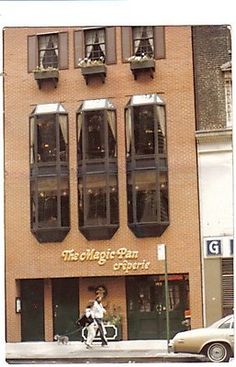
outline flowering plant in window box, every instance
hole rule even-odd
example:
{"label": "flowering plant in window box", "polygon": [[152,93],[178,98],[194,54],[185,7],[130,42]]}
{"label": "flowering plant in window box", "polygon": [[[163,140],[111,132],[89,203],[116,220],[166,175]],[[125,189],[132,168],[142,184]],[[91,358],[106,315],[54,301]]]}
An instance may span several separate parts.
{"label": "flowering plant in window box", "polygon": [[135,79],[136,79],[137,73],[140,71],[145,70],[149,70],[152,78],[153,78],[153,73],[155,70],[155,61],[153,57],[148,56],[148,55],[143,53],[141,56],[135,56],[135,55],[128,58],[127,60],[130,64],[130,68],[133,74]]}
{"label": "flowering plant in window box", "polygon": [[52,79],[53,82],[55,87],[56,87],[58,80],[59,76],[59,72],[58,68],[50,67],[45,68],[43,67],[37,66],[33,71],[34,75],[34,79],[37,80],[39,88],[41,88],[41,81],[47,79]]}
{"label": "flowering plant in window box", "polygon": [[78,67],[81,68],[81,72],[84,77],[86,81],[86,84],[88,84],[88,77],[91,76],[97,76],[101,77],[102,81],[104,82],[106,75],[106,67],[104,57],[101,57],[97,60],[93,60],[88,58],[80,59],[79,58]]}

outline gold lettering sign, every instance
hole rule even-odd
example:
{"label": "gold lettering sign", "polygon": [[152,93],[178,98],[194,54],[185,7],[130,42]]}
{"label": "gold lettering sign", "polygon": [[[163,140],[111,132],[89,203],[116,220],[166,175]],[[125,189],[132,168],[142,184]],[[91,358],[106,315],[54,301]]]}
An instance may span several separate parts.
{"label": "gold lettering sign", "polygon": [[137,260],[139,255],[139,251],[130,250],[124,247],[120,248],[116,250],[109,249],[102,251],[98,251],[93,248],[91,249],[87,249],[81,253],[77,252],[73,249],[68,250],[64,250],[61,255],[65,262],[71,262],[78,261],[82,262],[87,261],[93,261],[97,262],[97,264],[101,266],[107,263],[107,261],[114,260],[115,262],[113,266],[113,271],[122,271],[127,274],[129,271],[146,270],[150,267],[150,262],[144,259],[140,261]]}

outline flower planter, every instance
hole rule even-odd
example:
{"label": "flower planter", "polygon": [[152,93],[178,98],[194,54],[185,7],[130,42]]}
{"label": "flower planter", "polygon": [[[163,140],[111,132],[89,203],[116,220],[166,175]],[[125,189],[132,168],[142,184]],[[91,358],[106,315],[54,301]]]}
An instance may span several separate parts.
{"label": "flower planter", "polygon": [[149,72],[151,78],[155,77],[153,75],[155,71],[155,60],[151,59],[150,60],[146,60],[137,62],[133,61],[134,62],[130,62],[130,68],[134,76],[135,81],[137,79],[137,75],[142,72]]}
{"label": "flower planter", "polygon": [[46,80],[50,80],[52,81],[55,88],[57,87],[57,85],[59,77],[59,71],[57,70],[51,70],[49,71],[35,71],[34,74],[34,79],[37,81],[39,89],[41,89],[42,82]]}
{"label": "flower planter", "polygon": [[100,77],[103,83],[105,82],[106,72],[106,65],[102,64],[100,65],[87,66],[81,67],[81,72],[84,78],[85,78],[86,84],[88,84],[89,78],[94,77]]}

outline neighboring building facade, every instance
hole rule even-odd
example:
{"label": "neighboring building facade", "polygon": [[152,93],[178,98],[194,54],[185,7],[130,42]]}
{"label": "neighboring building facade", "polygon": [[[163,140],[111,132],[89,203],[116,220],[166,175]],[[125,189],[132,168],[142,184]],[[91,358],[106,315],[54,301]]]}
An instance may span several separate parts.
{"label": "neighboring building facade", "polygon": [[198,151],[200,209],[201,219],[201,234],[203,265],[204,324],[208,325],[233,311],[233,180],[232,127],[232,88],[231,65],[231,36],[229,27],[223,26],[203,26],[193,27],[193,40],[196,102],[197,130],[196,135]]}
{"label": "neighboring building facade", "polygon": [[[158,244],[166,244],[168,255],[170,322],[170,336],[183,329],[184,314],[191,312],[192,327],[202,326],[202,284],[198,188],[195,134],[195,116],[191,27],[147,27],[54,28],[4,28],[4,64],[5,216],[6,294],[6,338],[8,342],[41,340],[52,341],[54,333],[65,334],[75,329],[75,321],[98,289],[104,294],[103,303],[112,322],[122,319],[118,329],[123,339],[157,339],[166,338],[164,270],[164,261],[157,258]],[[79,332],[69,337],[77,341],[80,337]],[[94,61],[88,66],[87,58]]]}

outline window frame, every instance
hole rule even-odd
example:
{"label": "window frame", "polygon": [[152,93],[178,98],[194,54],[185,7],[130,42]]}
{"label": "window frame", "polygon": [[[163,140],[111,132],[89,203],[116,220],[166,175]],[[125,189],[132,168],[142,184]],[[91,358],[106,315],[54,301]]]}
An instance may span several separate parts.
{"label": "window frame", "polygon": [[[113,136],[117,145],[117,127],[116,110],[110,100],[89,100],[82,103],[77,111],[76,121],[77,135],[77,147],[78,185],[78,223],[79,229],[88,240],[99,239],[110,239],[119,227],[119,200],[118,177],[117,159],[116,148],[114,151],[114,156],[110,156],[109,141],[109,111],[113,117],[113,119],[115,136]],[[86,156],[86,138],[87,128],[85,128],[86,114],[92,112],[96,112],[100,111],[102,113],[104,126],[103,127],[105,152],[104,157],[92,158]],[[89,222],[87,215],[89,207],[89,199],[86,191],[89,186],[89,177],[99,178],[103,176],[105,184],[102,187],[105,194],[105,201],[106,211],[103,223],[95,223]],[[116,188],[117,196],[117,209],[114,213],[114,218],[112,217],[111,203],[112,199],[110,189],[113,181]],[[82,149],[79,153],[78,147],[82,145]],[[113,220],[117,216],[117,222]],[[90,105],[86,104],[87,101]]]}
{"label": "window frame", "polygon": [[[128,226],[134,233],[138,237],[160,236],[162,234],[169,224],[169,180],[168,173],[167,144],[166,109],[165,104],[158,95],[154,94],[153,95],[133,96],[126,105],[125,112],[125,116],[126,150],[126,164],[127,186],[127,212]],[[155,221],[139,221],[136,203],[136,181],[135,176],[139,173],[154,172],[155,176],[155,194],[157,201],[156,206],[157,212]],[[134,118],[135,112],[135,108],[139,108],[141,106],[151,106],[153,109],[154,125],[154,154],[137,154],[135,150],[135,122]],[[164,124],[163,140],[165,139],[163,152],[159,152],[159,137],[158,133],[161,117]],[[168,200],[167,208],[164,204],[162,196],[162,189],[161,184],[163,178],[165,183]],[[161,110],[163,114],[158,113],[158,106],[162,106]],[[126,136],[131,134],[128,140]],[[165,209],[165,215],[161,213]]]}
{"label": "window frame", "polygon": [[[29,150],[30,172],[30,223],[31,231],[39,242],[61,242],[70,230],[70,199],[69,154],[69,127],[68,114],[62,105],[58,103],[58,104],[37,105],[29,116]],[[37,128],[40,115],[41,116],[46,116],[50,114],[54,116],[56,127],[56,159],[53,161],[38,161],[37,157],[38,151],[37,140],[38,132]],[[39,190],[40,184],[46,184],[47,180],[55,179],[56,205],[57,211],[56,220],[47,226],[47,218],[45,221],[45,225],[40,225],[39,214]],[[60,160],[60,116],[64,116],[67,129],[66,130],[67,138],[66,151],[67,151],[65,160]],[[65,226],[62,222],[63,218],[62,211],[63,202],[62,203],[63,190],[67,192],[68,202],[68,210],[65,221]],[[32,157],[34,154],[34,159],[32,162]]]}

